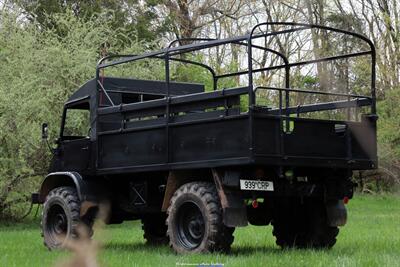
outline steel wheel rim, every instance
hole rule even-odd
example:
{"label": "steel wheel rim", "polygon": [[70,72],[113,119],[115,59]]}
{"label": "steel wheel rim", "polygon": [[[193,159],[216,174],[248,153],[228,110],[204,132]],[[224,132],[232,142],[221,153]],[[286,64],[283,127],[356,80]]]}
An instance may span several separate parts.
{"label": "steel wheel rim", "polygon": [[47,213],[46,222],[46,233],[47,231],[49,237],[52,241],[56,243],[60,243],[66,238],[68,231],[68,219],[66,213],[64,209],[61,205],[57,204],[53,204],[49,209]]}
{"label": "steel wheel rim", "polygon": [[176,227],[178,240],[181,245],[188,250],[192,250],[198,247],[202,242],[204,238],[205,230],[205,223],[203,215],[200,209],[196,203],[192,202],[184,202],[180,207],[177,214],[177,222]]}

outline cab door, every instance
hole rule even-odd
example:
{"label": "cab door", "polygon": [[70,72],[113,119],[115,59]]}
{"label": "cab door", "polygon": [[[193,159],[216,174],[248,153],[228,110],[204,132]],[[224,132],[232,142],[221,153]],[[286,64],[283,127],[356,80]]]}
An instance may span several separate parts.
{"label": "cab door", "polygon": [[91,167],[92,142],[90,138],[91,127],[90,110],[89,100],[85,101],[81,101],[66,105],[64,111],[59,147],[59,159],[61,167],[64,171],[78,171],[82,173],[86,173],[90,171]]}

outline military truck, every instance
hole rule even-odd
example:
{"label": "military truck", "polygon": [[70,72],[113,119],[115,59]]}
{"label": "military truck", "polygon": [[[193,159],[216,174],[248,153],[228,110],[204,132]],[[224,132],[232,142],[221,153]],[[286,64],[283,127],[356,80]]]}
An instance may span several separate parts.
{"label": "military truck", "polygon": [[[272,225],[277,245],[282,247],[317,248],[330,248],[335,244],[340,226],[345,225],[347,218],[345,204],[352,198],[355,184],[352,179],[353,170],[377,169],[375,82],[375,49],[373,43],[361,34],[324,26],[284,22],[267,22],[256,25],[247,35],[225,39],[181,39],[174,41],[165,49],[138,55],[111,55],[100,60],[97,66],[95,78],[87,82],[68,99],[63,109],[60,133],[57,139],[49,172],[37,192],[32,195],[33,202],[43,204],[42,229],[45,245],[50,249],[62,248],[68,238],[80,238],[79,226],[85,226],[90,234],[95,219],[102,210],[103,218],[109,225],[131,220],[141,220],[145,238],[149,244],[168,244],[178,253],[229,251],[234,238],[234,228],[249,225]],[[325,90],[292,88],[293,70],[299,67],[341,60],[346,62],[363,56],[370,65],[371,75],[366,94],[354,94],[352,88]],[[337,54],[294,62],[282,50],[270,48],[270,42],[256,41],[306,31],[319,34],[326,32],[351,38],[361,44],[356,46],[360,51]],[[187,56],[192,53],[219,47],[224,45],[242,47],[246,64],[236,71],[219,73],[197,57]],[[164,79],[148,80],[105,75],[105,69],[150,59],[162,62]],[[203,83],[173,81],[170,64],[176,63],[204,68],[210,75],[212,83],[211,90],[206,90]],[[284,86],[257,85],[253,75],[281,70],[284,76]],[[256,65],[254,58],[259,52],[280,58],[283,64]],[[278,100],[269,106],[258,103],[259,91],[267,91]],[[221,79],[233,78],[246,85],[233,88],[221,88]],[[314,103],[293,103],[294,94],[310,96]],[[327,111],[334,111],[335,116],[318,118],[312,115]],[[47,139],[47,124],[42,124],[42,138]],[[336,101],[325,101],[332,96]]]}

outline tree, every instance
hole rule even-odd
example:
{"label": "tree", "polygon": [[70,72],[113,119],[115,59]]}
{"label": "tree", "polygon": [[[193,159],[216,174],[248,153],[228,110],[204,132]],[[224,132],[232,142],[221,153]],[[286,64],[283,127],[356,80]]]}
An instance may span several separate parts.
{"label": "tree", "polygon": [[136,38],[139,40],[152,41],[163,36],[167,28],[166,22],[160,23],[155,8],[162,0],[141,1],[137,0],[67,0],[63,1],[43,0],[14,0],[16,4],[22,8],[29,20],[38,22],[41,28],[46,29],[55,29],[60,36],[65,35],[65,29],[60,29],[56,18],[52,15],[70,12],[78,18],[88,21],[94,17],[103,16],[104,20],[108,20],[113,29],[125,29],[125,36],[128,38]]}
{"label": "tree", "polygon": [[[58,135],[62,109],[64,101],[85,82],[94,77],[96,64],[100,56],[99,49],[101,44],[108,43],[110,51],[116,53],[138,53],[143,52],[143,45],[132,40],[121,45],[118,35],[124,33],[125,29],[117,28],[107,22],[101,23],[101,18],[93,18],[87,21],[68,13],[53,15],[57,19],[58,27],[69,28],[65,36],[59,36],[55,29],[41,29],[36,23],[18,19],[20,15],[9,11],[0,13],[0,58],[3,62],[0,73],[0,80],[7,81],[0,84],[0,218],[18,215],[29,202],[30,193],[36,191],[47,170],[51,155],[46,144],[42,143],[40,137],[40,126],[42,122],[48,122],[50,126],[50,136],[52,140]],[[130,76],[134,74],[138,77],[155,78],[155,73],[162,73],[163,67],[154,64],[143,66],[139,65],[127,67],[122,73]],[[116,33],[111,36],[110,32]]]}
{"label": "tree", "polygon": [[173,27],[172,31],[177,38],[189,38],[198,36],[203,28],[209,26],[214,22],[220,20],[225,17],[229,17],[234,18],[238,13],[245,2],[244,0],[231,0],[227,1],[209,0],[194,1],[184,0],[165,0],[160,4],[161,10],[166,10]]}

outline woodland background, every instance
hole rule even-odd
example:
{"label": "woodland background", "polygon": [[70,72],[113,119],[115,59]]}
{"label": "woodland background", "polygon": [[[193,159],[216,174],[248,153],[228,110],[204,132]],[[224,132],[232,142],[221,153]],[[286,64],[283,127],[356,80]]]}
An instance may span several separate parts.
{"label": "woodland background", "polygon": [[[112,53],[133,54],[165,47],[168,42],[177,38],[194,37],[223,38],[246,34],[252,26],[261,21],[288,21],[312,23],[331,26],[364,34],[374,42],[377,50],[377,79],[379,159],[379,170],[354,174],[361,192],[374,194],[384,191],[398,191],[400,187],[400,5],[396,0],[226,0],[125,0],[65,0],[61,1],[43,0],[2,0],[0,6],[0,219],[18,219],[29,207],[30,193],[35,191],[46,172],[50,156],[49,147],[40,139],[40,124],[47,121],[50,126],[50,137],[54,139],[58,134],[63,103],[79,86],[94,76],[96,63],[103,55]],[[327,84],[331,74],[341,74],[341,67],[327,67],[318,71],[317,78],[296,72],[292,77],[295,87],[333,90],[340,82]],[[211,55],[195,55],[199,57],[209,56],[208,63],[220,71],[238,70],[242,59],[233,50],[213,51]],[[318,55],[329,50],[345,48],[340,42],[328,43],[322,34],[313,36],[315,46],[311,54]],[[156,64],[135,67],[135,75],[146,78],[158,78],[164,66]],[[173,75],[184,80],[185,76],[200,79],[207,74],[193,67],[183,69],[178,66],[173,70]],[[370,76],[368,62],[361,61],[353,68],[347,68],[348,74],[366,80]],[[279,50],[293,53],[291,40],[284,40],[277,45]],[[354,90],[365,90],[354,81],[349,82]],[[273,79],[266,74],[257,79],[268,81]],[[272,64],[271,60],[265,60],[262,64]]]}

